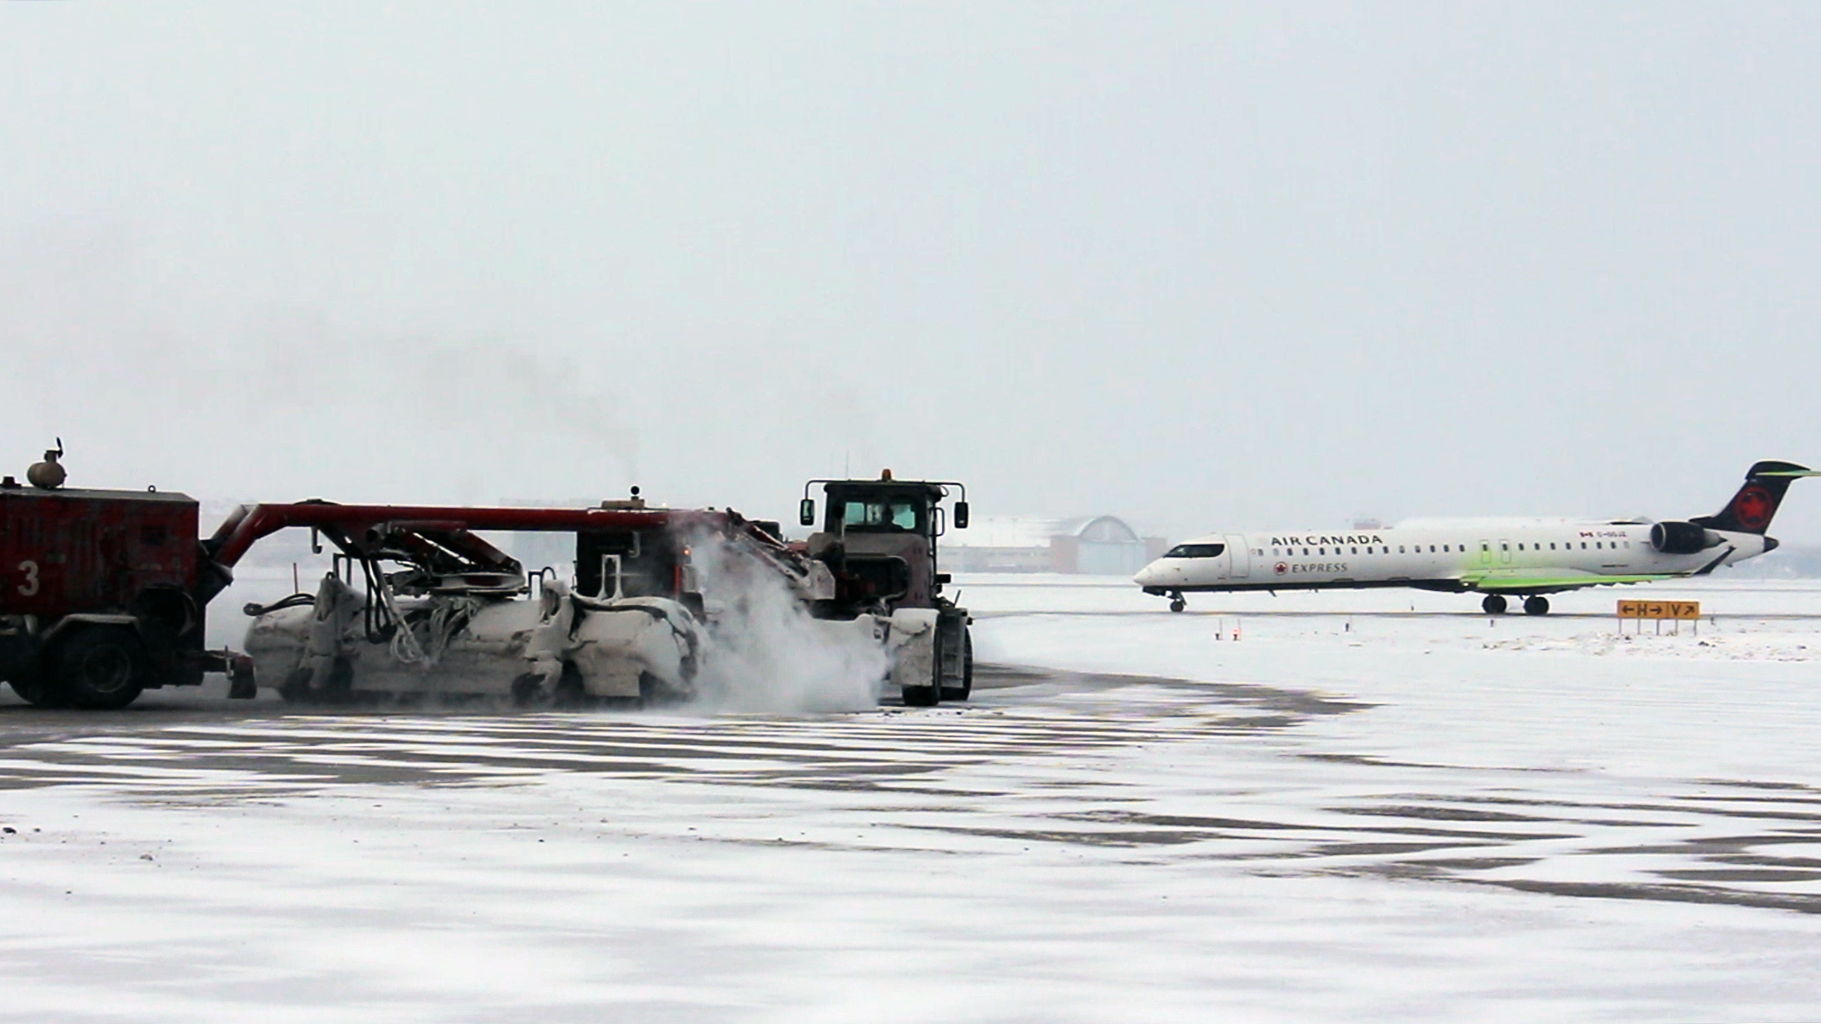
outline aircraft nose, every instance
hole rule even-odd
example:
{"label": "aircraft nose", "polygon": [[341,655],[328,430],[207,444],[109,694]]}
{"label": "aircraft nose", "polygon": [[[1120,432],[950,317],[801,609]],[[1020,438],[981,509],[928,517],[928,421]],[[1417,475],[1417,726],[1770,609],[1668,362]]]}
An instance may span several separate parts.
{"label": "aircraft nose", "polygon": [[1141,586],[1151,585],[1156,582],[1158,574],[1158,564],[1154,562],[1147,565],[1134,575],[1133,582]]}

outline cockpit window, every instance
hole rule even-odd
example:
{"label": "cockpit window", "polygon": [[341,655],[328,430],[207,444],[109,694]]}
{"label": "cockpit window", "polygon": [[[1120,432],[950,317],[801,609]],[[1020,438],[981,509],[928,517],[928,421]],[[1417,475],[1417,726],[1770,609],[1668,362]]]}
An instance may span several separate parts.
{"label": "cockpit window", "polygon": [[844,503],[843,522],[846,527],[864,530],[899,531],[913,532],[918,528],[918,504],[908,501],[862,501],[850,500]]}
{"label": "cockpit window", "polygon": [[1171,548],[1163,557],[1170,558],[1206,558],[1220,556],[1224,551],[1224,544],[1183,544]]}

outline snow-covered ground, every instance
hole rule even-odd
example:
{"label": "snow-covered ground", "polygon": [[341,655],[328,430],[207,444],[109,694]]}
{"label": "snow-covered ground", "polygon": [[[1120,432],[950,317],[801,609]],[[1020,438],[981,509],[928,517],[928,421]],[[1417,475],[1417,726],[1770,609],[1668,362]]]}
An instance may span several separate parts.
{"label": "snow-covered ground", "polygon": [[[622,714],[312,715],[163,694],[121,715],[83,716],[0,706],[0,848],[0,970],[10,1011],[52,1020],[852,1020],[1132,1021],[1228,1019],[1814,1019],[1821,1010],[1821,671],[1821,585],[1722,582],[1559,596],[1556,616],[1486,618],[1470,596],[1375,592],[1196,598],[1182,616],[1117,579],[976,576],[961,579],[988,685],[968,706],[807,717]],[[1617,637],[1616,597],[1696,598],[1713,617],[1676,635]]]}

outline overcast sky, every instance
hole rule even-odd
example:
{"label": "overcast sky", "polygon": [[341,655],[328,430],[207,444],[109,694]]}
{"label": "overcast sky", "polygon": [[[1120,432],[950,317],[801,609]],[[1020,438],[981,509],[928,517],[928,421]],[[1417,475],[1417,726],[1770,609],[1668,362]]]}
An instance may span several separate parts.
{"label": "overcast sky", "polygon": [[[12,3],[0,7],[0,334],[5,471],[18,473],[61,434],[76,485],[161,487],[211,497],[419,502],[617,496],[636,482],[654,499],[788,517],[804,477],[878,470],[967,481],[977,514],[1113,512],[1169,532],[1343,524],[1358,516],[1644,513],[1666,518],[1717,511],[1756,458],[1821,463],[1821,4],[1303,4],[1286,13],[1258,4],[164,4]],[[1788,542],[1821,542],[1821,481],[1798,484],[1773,532]]]}

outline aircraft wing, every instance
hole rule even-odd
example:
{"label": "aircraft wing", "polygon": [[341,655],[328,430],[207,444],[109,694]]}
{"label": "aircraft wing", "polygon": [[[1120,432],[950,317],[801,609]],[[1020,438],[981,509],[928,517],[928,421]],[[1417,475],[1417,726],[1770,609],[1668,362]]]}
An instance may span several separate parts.
{"label": "aircraft wing", "polygon": [[1470,572],[1461,576],[1461,582],[1470,589],[1489,593],[1506,592],[1537,593],[1562,591],[1594,586],[1643,583],[1683,578],[1688,574],[1632,574],[1612,575],[1563,571],[1558,574],[1547,571],[1519,573],[1493,571]]}

